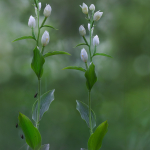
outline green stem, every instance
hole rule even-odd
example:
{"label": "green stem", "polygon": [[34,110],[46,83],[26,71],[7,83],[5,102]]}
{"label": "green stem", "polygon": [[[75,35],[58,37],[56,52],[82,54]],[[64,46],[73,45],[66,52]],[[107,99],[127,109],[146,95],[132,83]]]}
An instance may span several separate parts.
{"label": "green stem", "polygon": [[88,94],[89,98],[89,119],[90,131],[90,135],[94,134],[93,133],[92,125],[91,118],[91,91],[89,89],[89,96]]}
{"label": "green stem", "polygon": [[90,62],[92,62],[91,49],[91,42],[92,32],[91,34],[92,30],[92,20],[90,23],[90,43],[89,48],[90,58]]}
{"label": "green stem", "polygon": [[86,61],[85,63],[86,69],[88,69],[88,65]]}
{"label": "green stem", "polygon": [[40,27],[41,29],[45,23],[47,19],[47,17],[45,17]]}
{"label": "green stem", "polygon": [[45,47],[43,45],[41,53],[43,56],[44,49]]}
{"label": "green stem", "polygon": [[39,6],[37,9],[37,16],[38,28],[38,32],[37,43],[37,47],[39,44],[39,39],[40,33],[39,20]]}
{"label": "green stem", "polygon": [[36,127],[38,130],[39,126],[40,112],[40,108],[41,96],[41,81],[42,80],[38,79],[38,103],[37,116]]}
{"label": "green stem", "polygon": [[84,35],[83,38],[87,46],[89,46],[89,45]]}

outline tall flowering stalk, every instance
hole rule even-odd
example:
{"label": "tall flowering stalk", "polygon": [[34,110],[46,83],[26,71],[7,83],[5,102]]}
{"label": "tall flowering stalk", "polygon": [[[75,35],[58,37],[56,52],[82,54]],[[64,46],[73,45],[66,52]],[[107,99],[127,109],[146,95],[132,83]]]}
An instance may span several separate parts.
{"label": "tall flowering stalk", "polygon": [[[52,10],[51,6],[49,4],[44,8],[44,12],[43,13],[45,17],[41,24],[40,25],[39,19],[40,15],[40,11],[42,7],[42,5],[38,0],[34,0],[35,17],[31,16],[30,16],[28,21],[28,25],[31,29],[31,35],[29,36],[25,36],[18,38],[13,41],[17,41],[25,39],[31,39],[35,41],[35,47],[33,51],[33,58],[31,63],[31,67],[35,73],[37,77],[38,81],[38,93],[36,93],[34,97],[38,96],[38,98],[33,105],[32,112],[32,118],[35,122],[35,126],[34,126],[29,118],[21,113],[19,113],[19,117],[18,118],[19,122],[19,126],[22,128],[26,141],[28,145],[27,150],[29,146],[34,150],[49,150],[49,144],[41,145],[42,143],[41,136],[39,130],[39,124],[42,117],[47,110],[48,112],[49,107],[51,103],[54,99],[54,93],[55,89],[49,91],[41,95],[41,78],[43,74],[43,66],[45,62],[45,58],[53,55],[64,54],[70,55],[69,53],[61,51],[51,51],[47,53],[44,54],[44,50],[47,45],[49,44],[50,38],[49,32],[46,29],[42,36],[41,41],[41,47],[40,44],[40,32],[41,28],[46,28],[44,27],[55,29],[55,28],[49,25],[45,25],[45,23],[48,18],[51,14]],[[35,35],[35,29],[37,25],[37,35]]]}
{"label": "tall flowering stalk", "polygon": [[[87,125],[89,128],[90,132],[90,136],[88,142],[88,150],[98,150],[101,148],[102,142],[103,139],[107,131],[107,127],[108,127],[107,121],[104,122],[99,125],[93,133],[93,130],[96,126],[96,116],[94,112],[91,108],[91,91],[93,87],[97,80],[97,77],[95,71],[95,66],[93,62],[93,58],[98,55],[110,57],[112,57],[108,55],[103,53],[97,53],[97,47],[99,44],[99,39],[98,35],[93,36],[94,29],[94,25],[102,16],[103,12],[97,11],[96,13],[95,10],[95,6],[96,5],[92,4],[90,6],[88,11],[88,7],[84,2],[82,6],[80,5],[81,8],[83,13],[87,16],[86,20],[88,20],[88,24],[87,25],[89,32],[89,41],[87,40],[85,36],[86,34],[86,30],[82,24],[79,28],[79,34],[83,37],[84,43],[80,43],[75,47],[84,45],[87,46],[88,50],[88,55],[87,52],[84,48],[81,51],[81,59],[85,64],[85,68],[74,66],[70,66],[63,69],[73,69],[78,70],[84,72],[84,73],[86,80],[86,84],[88,91],[88,105],[80,101],[76,100],[77,104],[76,108],[79,112],[80,114],[82,119],[86,121]],[[84,150],[84,148],[81,148],[81,150]],[[92,48],[92,44],[93,42],[93,46]],[[89,53],[89,58],[88,56]]]}

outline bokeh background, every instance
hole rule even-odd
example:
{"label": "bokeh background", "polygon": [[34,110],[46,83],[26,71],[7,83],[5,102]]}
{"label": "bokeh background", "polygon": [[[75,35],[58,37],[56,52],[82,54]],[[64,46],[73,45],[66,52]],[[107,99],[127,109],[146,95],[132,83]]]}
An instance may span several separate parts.
{"label": "bokeh background", "polygon": [[[42,0],[42,9],[40,13],[40,20],[42,23],[43,17],[43,10],[47,2],[52,8],[52,13],[46,23],[60,29],[56,31],[51,29],[47,29],[50,33],[51,38],[48,46],[46,47],[45,52],[59,50],[69,52],[72,56],[63,55],[59,55],[47,58],[44,68],[44,74],[42,78],[42,93],[55,88],[55,99],[52,103],[49,110],[44,116],[40,124],[40,130],[43,140],[43,144],[51,143],[50,144],[52,150],[78,150],[81,148],[87,148],[87,141],[89,137],[89,130],[76,109],[76,100],[80,100],[86,103],[88,98],[84,75],[82,72],[71,70],[61,70],[67,66],[73,65],[85,67],[80,58],[80,51],[82,47],[73,48],[76,44],[84,42],[78,33],[78,29],[81,24],[87,28],[87,21],[79,6],[84,2],[89,6],[92,2],[96,6],[96,10],[100,10],[104,12],[102,18],[97,22],[94,31],[94,35],[98,35],[100,39],[100,44],[97,51],[111,55],[114,58],[109,58],[97,55],[94,59],[98,81],[94,86],[92,93],[92,108],[95,112],[97,117],[97,125],[108,119],[109,126],[108,131],[103,141],[102,150],[150,150],[150,0],[88,0],[84,1],[76,0]],[[26,115],[31,119],[32,107],[35,100],[34,95],[37,91],[37,80],[35,75],[30,66],[35,45],[34,41],[30,40],[23,40],[15,43],[11,42],[18,37],[31,34],[31,30],[28,26],[28,20],[30,15],[35,16],[33,4],[33,0],[0,0],[0,150],[26,150],[25,141],[20,138],[22,132],[20,128],[16,130],[15,126],[17,122],[18,113],[20,112]],[[87,30],[87,39],[89,34]],[[43,33],[45,29],[40,32]]]}

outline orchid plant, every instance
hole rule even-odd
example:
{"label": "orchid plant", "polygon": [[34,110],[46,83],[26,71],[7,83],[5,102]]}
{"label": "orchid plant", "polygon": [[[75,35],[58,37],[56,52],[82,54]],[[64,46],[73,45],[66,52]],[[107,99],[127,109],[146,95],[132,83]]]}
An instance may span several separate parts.
{"label": "orchid plant", "polygon": [[[86,80],[86,84],[88,91],[88,104],[86,104],[78,100],[76,100],[77,105],[76,108],[79,112],[81,116],[82,119],[86,122],[88,127],[89,127],[90,132],[90,136],[88,142],[88,150],[98,150],[101,148],[102,142],[103,139],[107,131],[108,125],[107,121],[104,122],[99,125],[93,133],[93,131],[96,126],[96,116],[94,112],[91,108],[91,91],[93,87],[97,80],[97,77],[95,71],[95,66],[93,62],[93,58],[98,55],[103,56],[112,57],[108,55],[103,53],[97,53],[97,47],[99,44],[99,39],[98,35],[96,35],[93,37],[94,28],[96,21],[98,21],[102,16],[103,14],[104,13],[99,11],[95,12],[95,5],[93,4],[91,4],[89,8],[91,10],[89,11],[88,12],[88,7],[84,2],[83,5],[79,7],[81,7],[82,11],[87,17],[86,19],[89,23],[88,24],[89,36],[89,41],[87,40],[85,36],[86,34],[86,30],[82,24],[79,28],[79,32],[82,37],[83,37],[84,43],[81,43],[76,46],[76,47],[84,45],[87,46],[89,55],[89,61],[87,51],[83,48],[82,47],[81,54],[81,59],[85,64],[85,68],[74,66],[70,66],[63,69],[73,69],[78,70],[84,72],[84,73]],[[93,40],[93,46],[94,48],[92,50],[92,38]],[[85,150],[85,148],[81,148],[81,150]]]}
{"label": "orchid plant", "polygon": [[[31,67],[35,73],[37,77],[38,85],[38,93],[36,93],[34,97],[38,97],[38,98],[33,105],[32,110],[32,118],[34,122],[34,125],[32,122],[28,117],[21,113],[19,113],[18,122],[17,126],[16,127],[20,126],[24,134],[24,137],[22,134],[21,138],[25,138],[27,145],[27,150],[29,149],[29,147],[33,150],[49,150],[49,144],[42,145],[42,140],[41,135],[39,131],[39,127],[42,117],[47,110],[48,112],[49,107],[51,103],[54,99],[54,93],[55,89],[49,91],[41,95],[41,79],[43,72],[43,67],[45,62],[45,58],[49,57],[50,56],[61,54],[65,54],[70,55],[69,53],[62,51],[51,51],[47,53],[44,53],[44,50],[50,40],[49,32],[47,31],[44,32],[41,39],[41,48],[40,45],[40,33],[41,29],[46,27],[49,28],[56,29],[52,26],[48,25],[45,24],[47,19],[51,15],[52,9],[50,5],[48,3],[44,9],[44,19],[41,24],[39,20],[41,7],[42,7],[41,3],[37,0],[34,0],[35,17],[31,16],[30,17],[28,22],[28,26],[31,28],[31,35],[29,36],[25,36],[18,38],[13,41],[17,41],[25,39],[30,39],[35,41],[35,47],[33,51],[33,58],[31,63]],[[35,29],[37,23],[37,36],[35,33]]]}

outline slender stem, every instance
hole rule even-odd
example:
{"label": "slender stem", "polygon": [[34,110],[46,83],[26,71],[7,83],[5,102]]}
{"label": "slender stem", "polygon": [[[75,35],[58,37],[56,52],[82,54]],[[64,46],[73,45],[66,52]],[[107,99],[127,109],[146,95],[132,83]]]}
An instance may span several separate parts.
{"label": "slender stem", "polygon": [[92,22],[90,22],[90,43],[89,48],[90,58],[90,62],[92,62],[91,49],[91,39],[92,33],[91,35],[92,29]]}
{"label": "slender stem", "polygon": [[39,39],[40,33],[39,20],[39,6],[37,9],[37,16],[38,28],[38,32],[37,43],[37,47],[39,44]]}
{"label": "slender stem", "polygon": [[86,69],[88,69],[88,65],[86,61],[85,63]]}
{"label": "slender stem", "polygon": [[41,95],[41,81],[42,80],[38,79],[38,103],[37,116],[36,127],[38,130],[39,124],[40,113],[40,109]]}
{"label": "slender stem", "polygon": [[43,45],[42,49],[41,54],[43,54],[44,50],[45,47]]}
{"label": "slender stem", "polygon": [[44,24],[47,19],[47,17],[45,17],[40,27],[41,28],[42,28]]}
{"label": "slender stem", "polygon": [[88,94],[89,98],[89,120],[90,130],[90,134],[91,136],[93,132],[91,118],[91,91],[89,89],[89,96]]}

